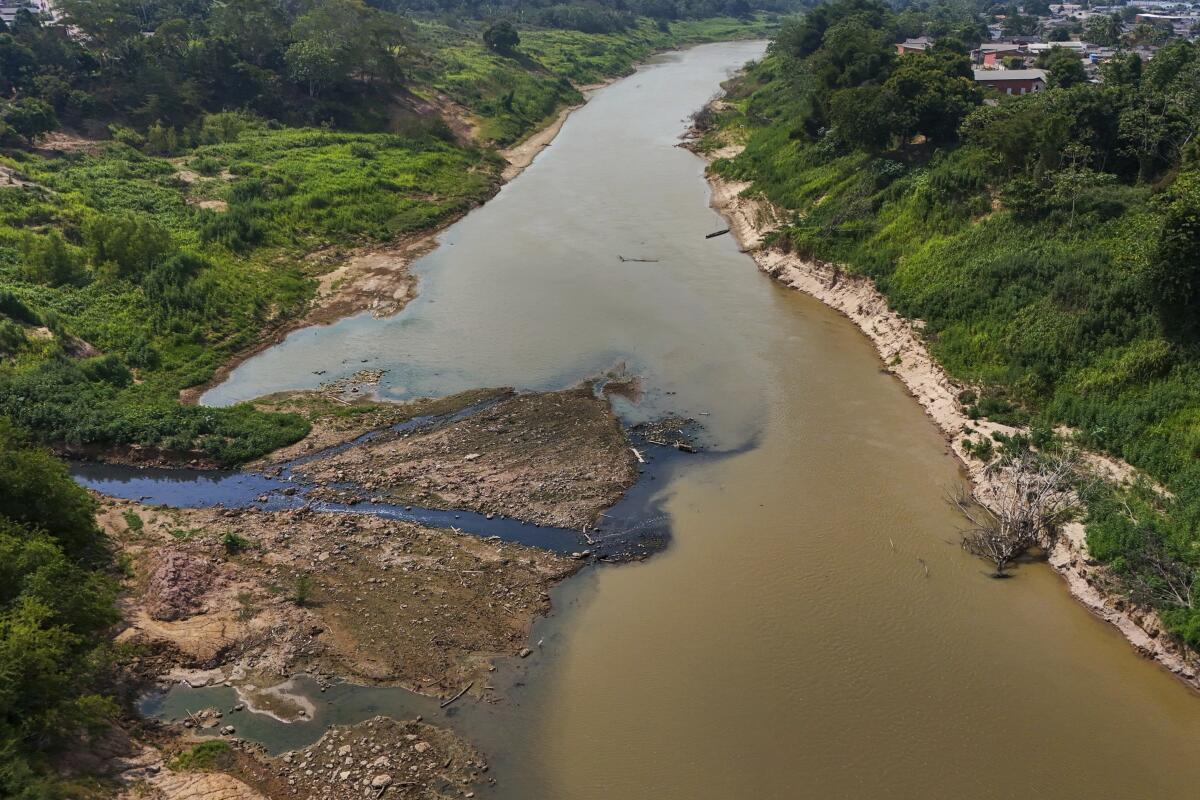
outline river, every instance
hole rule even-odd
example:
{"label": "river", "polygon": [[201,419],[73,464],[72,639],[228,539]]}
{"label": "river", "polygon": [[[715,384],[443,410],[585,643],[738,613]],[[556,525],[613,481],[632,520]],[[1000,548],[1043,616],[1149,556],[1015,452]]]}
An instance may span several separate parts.
{"label": "river", "polygon": [[642,563],[592,569],[557,590],[555,614],[535,629],[536,654],[500,670],[512,684],[498,708],[460,710],[463,731],[490,755],[497,797],[565,800],[745,798],[1195,798],[1200,784],[1200,700],[1071,600],[1057,577],[1043,565],[1022,566],[1011,581],[995,581],[956,544],[957,519],[942,498],[961,473],[940,435],[851,324],[815,301],[772,284],[729,237],[703,238],[725,224],[709,207],[702,161],[676,146],[689,114],[711,97],[731,71],[762,52],[762,42],[707,45],[657,57],[635,74],[597,93],[523,175],[441,237],[441,246],[416,265],[420,294],[400,315],[382,320],[363,315],[299,332],[243,364],[203,402],[226,404],[371,368],[388,369],[381,393],[397,399],[484,386],[554,389],[622,362],[644,380],[645,399],[619,408],[631,422],[667,411],[696,416],[723,457],[685,462],[661,488],[674,539],[667,551]]}

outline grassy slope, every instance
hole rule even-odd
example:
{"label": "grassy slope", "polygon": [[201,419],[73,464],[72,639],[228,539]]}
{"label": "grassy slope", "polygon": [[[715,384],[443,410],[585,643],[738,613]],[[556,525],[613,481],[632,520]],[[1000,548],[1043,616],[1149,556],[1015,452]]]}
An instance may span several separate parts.
{"label": "grassy slope", "polygon": [[774,24],[762,18],[750,21],[721,18],[704,20],[674,22],[666,32],[645,19],[634,29],[616,34],[593,34],[557,29],[522,29],[518,57],[508,58],[489,51],[482,44],[477,26],[454,29],[425,22],[418,27],[422,41],[433,54],[417,73],[426,87],[425,93],[439,92],[469,108],[479,120],[483,140],[502,147],[525,137],[552,117],[561,106],[582,100],[576,88],[630,72],[636,63],[658,50],[701,42],[768,35]]}

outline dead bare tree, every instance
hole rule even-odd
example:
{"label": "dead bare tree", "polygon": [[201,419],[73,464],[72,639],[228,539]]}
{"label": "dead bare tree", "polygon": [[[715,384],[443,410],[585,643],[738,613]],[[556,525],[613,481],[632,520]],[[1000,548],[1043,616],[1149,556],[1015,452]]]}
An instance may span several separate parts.
{"label": "dead bare tree", "polygon": [[710,130],[715,126],[717,119],[717,113],[714,105],[719,101],[719,96],[714,96],[710,101],[692,114],[690,118],[692,129],[699,134],[704,134]]}
{"label": "dead bare tree", "polygon": [[1145,537],[1144,543],[1133,553],[1128,556],[1128,569],[1123,572],[1123,579],[1136,602],[1158,607],[1189,610],[1195,610],[1197,603],[1196,593],[1200,586],[1197,570],[1183,559],[1169,553],[1166,546],[1154,534]]}
{"label": "dead bare tree", "polygon": [[993,578],[1006,577],[1005,569],[1017,558],[1034,548],[1051,549],[1061,525],[1076,512],[1078,504],[1076,485],[1080,477],[1080,456],[1075,450],[1056,455],[1023,451],[1002,457],[988,465],[972,494],[960,486],[947,500],[964,515],[970,524],[962,533],[962,547],[974,555],[991,561],[996,567]]}

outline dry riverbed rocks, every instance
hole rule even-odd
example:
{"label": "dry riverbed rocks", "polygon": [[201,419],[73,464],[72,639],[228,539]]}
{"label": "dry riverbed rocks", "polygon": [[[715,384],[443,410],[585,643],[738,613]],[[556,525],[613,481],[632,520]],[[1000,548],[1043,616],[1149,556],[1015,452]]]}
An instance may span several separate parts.
{"label": "dry riverbed rocks", "polygon": [[439,399],[418,399],[404,403],[379,402],[371,398],[383,373],[373,370],[364,370],[347,379],[328,382],[315,390],[285,392],[266,396],[255,401],[255,407],[265,411],[300,414],[311,424],[311,431],[302,441],[274,452],[248,467],[252,469],[268,470],[294,458],[319,452],[327,448],[349,442],[361,435],[421,417],[442,417],[478,404],[511,396],[513,390],[505,388],[476,389]]}
{"label": "dry riverbed rocks", "polygon": [[[117,547],[126,574],[123,607],[126,628],[118,637],[139,659],[133,668],[147,679],[193,684],[229,683],[247,709],[291,721],[313,716],[316,707],[291,682],[296,674],[399,686],[448,699],[465,690],[487,699],[491,657],[528,655],[532,620],[550,610],[550,588],[585,563],[549,551],[373,515],[315,511],[309,505],[288,509],[175,509],[101,497],[98,519]],[[381,498],[396,503],[472,510],[545,524],[586,528],[635,481],[638,471],[629,439],[607,403],[590,385],[544,394],[517,394],[507,389],[484,389],[438,400],[393,404],[370,399],[380,374],[366,372],[316,391],[281,394],[258,401],[261,406],[304,414],[314,428],[305,440],[253,466],[271,476],[302,455],[316,459],[292,465],[298,482],[316,484],[307,495],[346,499]],[[172,768],[170,758],[138,774],[137,790],[176,800],[338,797],[468,797],[485,768],[481,757],[451,733],[419,723],[378,719],[347,729],[332,729],[316,746],[276,759],[243,742],[219,709],[194,709],[185,723],[164,732],[162,748],[175,750],[183,737],[220,735],[232,755],[213,768]],[[655,436],[676,435],[669,424]]]}
{"label": "dry riverbed rocks", "polygon": [[338,799],[395,797],[450,798],[473,797],[472,787],[486,768],[482,757],[465,742],[449,731],[416,721],[399,722],[385,717],[377,717],[357,725],[330,729],[316,744],[277,758],[253,757],[238,760],[233,774],[269,798],[325,798]]}
{"label": "dry riverbed rocks", "polygon": [[[636,462],[624,431],[605,399],[596,397],[590,385],[567,390],[536,394],[517,394],[485,407],[466,418],[431,429],[384,434],[364,444],[303,465],[296,471],[305,479],[327,487],[321,494],[330,499],[346,500],[376,498],[397,504],[476,511],[542,524],[581,529],[594,524],[602,510],[613,504],[636,479]],[[357,488],[348,490],[331,488],[333,484],[350,484]]]}
{"label": "dry riverbed rocks", "polygon": [[516,654],[525,644],[534,617],[549,611],[549,587],[578,568],[578,562],[541,550],[376,517],[293,510],[289,511],[153,509],[129,502],[106,500],[99,519],[121,550],[130,574],[122,640],[147,644],[155,659],[145,670],[194,678],[201,682],[231,679],[251,702],[286,718],[304,711],[283,692],[263,692],[299,670],[336,675],[359,681],[395,684],[443,697],[486,674],[488,656]]}
{"label": "dry riverbed rocks", "polygon": [[187,741],[174,744],[168,748],[179,752],[160,758],[154,769],[138,773],[142,779],[122,796],[128,798],[161,798],[165,800],[271,800],[321,798],[331,800],[355,800],[359,798],[419,798],[445,800],[474,797],[474,785],[482,781],[488,768],[482,756],[452,732],[414,720],[400,721],[377,716],[352,726],[330,728],[317,743],[273,758],[258,746],[236,739]]}

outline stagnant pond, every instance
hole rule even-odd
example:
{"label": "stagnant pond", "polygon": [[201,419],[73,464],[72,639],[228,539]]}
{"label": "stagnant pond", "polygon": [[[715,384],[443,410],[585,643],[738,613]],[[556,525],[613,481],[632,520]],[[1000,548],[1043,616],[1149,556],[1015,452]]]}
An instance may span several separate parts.
{"label": "stagnant pond", "polygon": [[[816,302],[773,285],[727,237],[703,238],[724,224],[709,208],[701,161],[675,146],[688,114],[703,104],[732,70],[762,52],[762,43],[725,43],[666,55],[596,95],[525,174],[443,236],[441,247],[417,264],[421,296],[399,315],[382,321],[363,316],[300,332],[248,362],[203,399],[220,405],[351,373],[365,366],[387,369],[385,396],[438,395],[477,386],[558,387],[622,361],[645,380],[646,399],[621,411],[631,420],[670,411],[703,417],[713,442],[737,455],[686,463],[660,484],[674,539],[667,551],[643,563],[591,569],[556,592],[557,611],[533,633],[542,644],[531,658],[502,666],[495,683],[509,686],[496,706],[460,700],[450,721],[490,755],[497,797],[567,800],[731,798],[1195,798],[1200,784],[1200,700],[1071,600],[1057,577],[1042,565],[1023,566],[1014,580],[996,582],[956,545],[956,518],[943,501],[944,488],[961,478],[938,433],[852,325]],[[321,696],[317,722],[286,729],[263,724],[257,734],[278,749],[319,735],[319,724],[384,711],[424,713],[430,706],[392,692],[338,687]]]}

